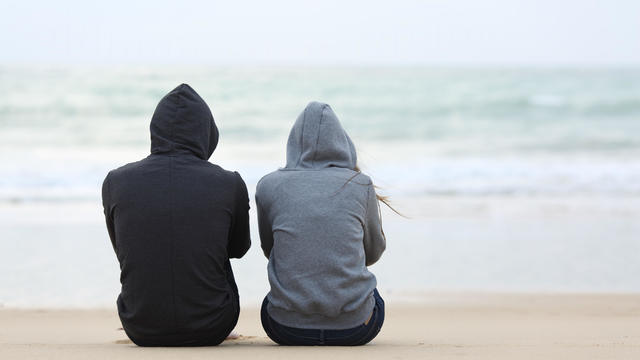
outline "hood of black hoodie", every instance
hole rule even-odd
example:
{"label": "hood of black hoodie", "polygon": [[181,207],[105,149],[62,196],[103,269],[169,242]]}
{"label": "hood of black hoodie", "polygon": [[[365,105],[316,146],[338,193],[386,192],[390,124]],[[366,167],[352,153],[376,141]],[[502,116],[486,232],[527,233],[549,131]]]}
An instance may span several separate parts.
{"label": "hood of black hoodie", "polygon": [[286,169],[319,169],[331,167],[337,167],[355,169],[357,161],[356,151],[352,141],[341,125],[337,117],[329,105],[318,102],[311,102],[298,117],[290,132],[287,145],[287,160]]}
{"label": "hood of black hoodie", "polygon": [[151,154],[191,153],[204,160],[209,159],[218,144],[219,133],[210,109],[203,99],[188,84],[181,84],[162,98],[158,104],[153,115],[150,126],[151,140]]}

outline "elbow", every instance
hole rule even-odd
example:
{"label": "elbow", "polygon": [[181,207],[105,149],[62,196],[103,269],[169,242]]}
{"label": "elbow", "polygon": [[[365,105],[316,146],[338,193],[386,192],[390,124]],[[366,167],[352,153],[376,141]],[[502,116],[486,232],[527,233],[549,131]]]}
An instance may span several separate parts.
{"label": "elbow", "polygon": [[264,256],[268,259],[269,259],[271,250],[271,247],[265,247],[263,246],[262,248]]}
{"label": "elbow", "polygon": [[370,266],[376,263],[381,257],[386,248],[386,244],[384,243],[380,245],[374,250],[366,254],[365,264],[366,266]]}
{"label": "elbow", "polygon": [[365,261],[365,265],[368,266],[374,265],[380,258],[382,254],[382,252],[369,256],[367,256]]}
{"label": "elbow", "polygon": [[249,250],[251,245],[251,242],[252,241],[248,240],[245,246],[241,248],[237,249],[232,250],[234,251],[229,251],[229,258],[234,258],[239,259],[243,257],[248,251]]}

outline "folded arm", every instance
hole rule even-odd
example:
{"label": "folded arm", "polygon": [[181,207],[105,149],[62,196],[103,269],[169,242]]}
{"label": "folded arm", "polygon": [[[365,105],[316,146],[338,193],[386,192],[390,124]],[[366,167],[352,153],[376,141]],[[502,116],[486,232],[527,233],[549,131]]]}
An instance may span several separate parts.
{"label": "folded arm", "polygon": [[269,258],[274,243],[272,227],[266,210],[265,205],[263,200],[259,198],[260,192],[260,182],[256,191],[256,202],[259,232],[261,243],[261,247],[265,256],[265,257]]}
{"label": "folded arm", "polygon": [[379,204],[376,195],[374,186],[371,183],[368,188],[365,220],[364,229],[364,245],[366,266],[372,265],[379,260],[386,247],[386,239],[382,228]]}
{"label": "folded arm", "polygon": [[105,216],[107,230],[108,232],[113,249],[116,251],[116,244],[115,229],[114,222],[111,209],[110,190],[109,177],[109,173],[103,182],[102,189],[102,194],[103,212]]}
{"label": "folded arm", "polygon": [[244,182],[238,173],[236,173],[235,204],[235,210],[232,216],[232,223],[229,237],[228,252],[228,256],[231,258],[239,258],[243,257],[251,246],[249,223],[249,202],[247,189]]}

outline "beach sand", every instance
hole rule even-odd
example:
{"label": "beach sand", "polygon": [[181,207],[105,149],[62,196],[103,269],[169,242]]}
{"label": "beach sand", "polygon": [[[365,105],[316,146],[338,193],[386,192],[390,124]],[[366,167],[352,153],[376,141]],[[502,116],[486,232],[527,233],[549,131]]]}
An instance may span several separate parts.
{"label": "beach sand", "polygon": [[570,295],[451,293],[424,293],[415,295],[412,303],[387,301],[387,318],[380,335],[369,345],[355,348],[289,347],[277,346],[267,338],[260,325],[258,308],[243,308],[236,332],[242,335],[241,339],[224,342],[220,347],[190,348],[143,348],[135,346],[126,338],[114,309],[81,310],[77,309],[0,309],[0,359],[182,359],[214,359],[226,358],[247,359],[332,359],[489,359],[640,359],[640,295]]}

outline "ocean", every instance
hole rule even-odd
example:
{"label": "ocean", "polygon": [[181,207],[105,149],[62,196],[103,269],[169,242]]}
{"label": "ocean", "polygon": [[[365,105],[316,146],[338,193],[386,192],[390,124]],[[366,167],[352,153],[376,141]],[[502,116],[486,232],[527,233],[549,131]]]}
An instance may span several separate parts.
{"label": "ocean", "polygon": [[[389,250],[371,270],[377,275],[380,289],[391,297],[409,301],[413,294],[432,291],[640,292],[640,68],[568,68],[324,67],[180,67],[0,66],[0,272],[0,305],[25,307],[112,306],[118,293],[118,267],[101,217],[100,190],[103,178],[110,169],[144,158],[149,152],[149,122],[155,106],[163,95],[181,83],[189,83],[210,105],[222,139],[210,161],[241,173],[252,195],[259,177],[284,165],[288,130],[309,101],[316,100],[330,104],[355,142],[361,166],[407,219],[385,210],[383,215]],[[261,254],[252,210],[253,247],[245,259],[234,261],[243,303],[257,304],[267,291],[266,261]]]}

